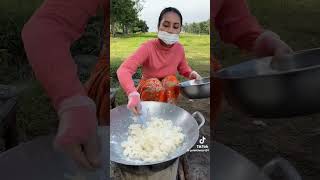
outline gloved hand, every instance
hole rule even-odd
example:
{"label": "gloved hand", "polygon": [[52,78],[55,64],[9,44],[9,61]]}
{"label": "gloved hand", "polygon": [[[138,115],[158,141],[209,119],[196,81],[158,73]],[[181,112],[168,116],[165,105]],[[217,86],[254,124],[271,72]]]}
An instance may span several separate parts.
{"label": "gloved hand", "polygon": [[73,159],[76,163],[84,168],[88,169],[92,169],[100,167],[101,163],[100,154],[100,145],[98,140],[97,129],[96,107],[94,102],[89,98],[85,96],[74,96],[63,101],[58,107],[58,115],[60,120],[58,130],[54,143],[55,147],[61,150]]}
{"label": "gloved hand", "polygon": [[128,95],[128,101],[127,108],[131,110],[135,115],[139,115],[141,110],[141,107],[140,94],[136,91],[132,92]]}
{"label": "gloved hand", "polygon": [[282,41],[278,35],[271,31],[265,31],[257,38],[254,44],[253,51],[254,52],[256,56],[260,57],[271,56],[280,56],[284,54],[292,53],[294,51],[283,41]]}
{"label": "gloved hand", "polygon": [[202,78],[196,71],[192,71],[189,76],[189,79],[193,79],[200,80]]}

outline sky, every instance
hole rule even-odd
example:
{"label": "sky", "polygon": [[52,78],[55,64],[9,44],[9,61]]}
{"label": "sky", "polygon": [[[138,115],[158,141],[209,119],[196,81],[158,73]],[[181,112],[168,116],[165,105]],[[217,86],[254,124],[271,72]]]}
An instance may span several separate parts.
{"label": "sky", "polygon": [[210,17],[210,0],[146,0],[143,4],[143,10],[139,13],[139,18],[146,21],[147,25],[149,28],[149,32],[156,32],[157,28],[158,18],[161,12],[165,7],[169,7],[169,6],[177,8],[181,13],[183,18],[183,24],[187,23],[205,21],[209,19]]}

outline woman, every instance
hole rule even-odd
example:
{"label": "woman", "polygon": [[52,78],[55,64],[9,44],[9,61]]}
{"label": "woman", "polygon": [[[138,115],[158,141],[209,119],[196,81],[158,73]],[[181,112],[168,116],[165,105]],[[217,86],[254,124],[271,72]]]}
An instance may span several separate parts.
{"label": "woman", "polygon": [[[271,31],[265,30],[261,27],[255,18],[251,14],[249,10],[245,0],[216,0],[211,2],[211,19],[216,29],[219,33],[221,38],[225,43],[229,43],[233,44],[242,49],[254,53],[257,57],[270,56],[276,56],[292,52],[292,50],[286,43],[282,41],[278,35]],[[215,87],[213,94],[213,112],[210,114],[213,114],[213,120],[215,120],[221,108],[222,94],[222,90],[219,85],[219,81],[214,83]],[[222,66],[218,62],[216,59],[212,58],[212,70],[215,71],[219,70]],[[210,36],[213,38],[214,36]]]}
{"label": "woman", "polygon": [[[108,96],[106,93],[109,84],[108,79],[107,51],[108,43],[107,39],[109,22],[107,16],[107,11],[110,2],[103,0],[46,0],[25,25],[22,31],[22,37],[29,62],[31,64],[37,78],[41,83],[45,91],[50,98],[54,107],[58,114],[59,118],[59,125],[57,134],[54,143],[56,147],[60,149],[80,165],[88,169],[93,169],[100,166],[100,162],[99,149],[97,137],[97,118],[102,125],[106,125],[109,118],[106,107],[109,107]],[[86,87],[81,84],[77,74],[77,67],[70,53],[70,46],[75,41],[84,33],[85,27],[90,17],[95,15],[100,8],[104,9],[105,20],[104,47],[101,52],[98,63],[95,70],[89,80]]]}
{"label": "woman", "polygon": [[[177,71],[181,75],[189,79],[199,79],[202,77],[195,71],[193,71],[187,63],[183,47],[178,41],[182,26],[182,14],[175,8],[169,7],[162,10],[158,20],[158,38],[150,40],[142,44],[139,49],[135,52],[123,62],[117,71],[117,75],[121,86],[128,96],[128,102],[127,107],[136,114],[138,115],[141,107],[140,100],[147,101],[155,101],[166,102],[176,104],[179,93],[179,88],[176,86],[179,82],[176,76]],[[142,77],[137,88],[135,88],[132,76],[136,71],[139,66],[142,66]]]}

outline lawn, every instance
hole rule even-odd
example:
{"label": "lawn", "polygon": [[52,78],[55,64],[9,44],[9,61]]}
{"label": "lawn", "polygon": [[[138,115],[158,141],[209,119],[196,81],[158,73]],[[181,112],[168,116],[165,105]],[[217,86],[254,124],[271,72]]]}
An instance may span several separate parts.
{"label": "lawn", "polygon": [[[197,71],[203,76],[208,76],[210,71],[209,67],[210,47],[210,39],[209,35],[182,34],[181,33],[180,39],[180,43],[184,46],[186,55],[188,62],[193,69]],[[111,86],[114,87],[119,87],[116,75],[116,71],[123,60],[136,50],[142,43],[150,39],[156,38],[156,33],[146,33],[144,34],[137,34],[129,36],[123,37],[115,37],[111,38],[110,42],[111,46],[110,49],[111,57],[110,62],[111,60],[111,75],[112,79]],[[127,102],[126,96],[122,90],[119,90],[117,97],[117,103],[122,104]],[[133,78],[139,78],[141,75],[141,71],[140,68]],[[182,80],[184,79],[181,76],[178,77]]]}

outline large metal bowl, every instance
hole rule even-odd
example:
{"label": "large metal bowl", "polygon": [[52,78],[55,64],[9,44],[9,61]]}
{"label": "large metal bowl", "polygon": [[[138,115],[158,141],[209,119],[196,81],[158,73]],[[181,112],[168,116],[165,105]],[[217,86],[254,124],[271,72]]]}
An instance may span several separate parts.
{"label": "large metal bowl", "polygon": [[[199,130],[203,125],[205,121],[204,117],[200,112],[196,112],[191,115],[186,111],[179,107],[166,103],[150,101],[144,101],[141,105],[149,108],[149,112],[151,116],[171,120],[175,126],[181,127],[183,133],[186,137],[183,143],[177,150],[177,151],[169,155],[166,159],[162,161],[152,162],[146,162],[139,160],[135,160],[129,159],[123,155],[123,149],[121,143],[127,139],[128,135],[128,127],[133,123],[138,123],[135,122],[132,114],[125,105],[119,106],[111,110],[110,115],[111,119],[110,126],[110,160],[117,163],[125,165],[140,166],[153,165],[163,163],[174,159],[179,157],[184,154],[190,149],[194,146],[198,139],[199,135]],[[201,121],[198,126],[197,118],[198,116]]]}
{"label": "large metal bowl", "polygon": [[180,91],[183,96],[189,99],[199,99],[206,98],[210,97],[210,78],[208,77],[197,80],[192,80],[186,81],[179,83]]}
{"label": "large metal bowl", "polygon": [[284,64],[286,68],[272,68],[272,57],[268,57],[252,60],[222,69],[214,74],[214,81],[218,81],[222,84],[223,92],[229,104],[233,106],[233,108],[249,116],[261,118],[272,118],[289,117],[316,113],[320,112],[320,48],[316,49],[306,50],[294,53],[290,59],[284,59],[283,63],[279,61],[278,65]]}

